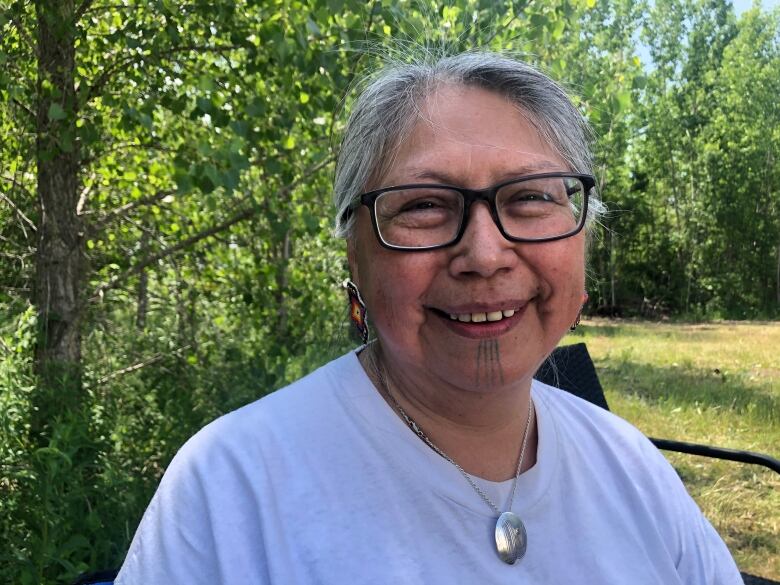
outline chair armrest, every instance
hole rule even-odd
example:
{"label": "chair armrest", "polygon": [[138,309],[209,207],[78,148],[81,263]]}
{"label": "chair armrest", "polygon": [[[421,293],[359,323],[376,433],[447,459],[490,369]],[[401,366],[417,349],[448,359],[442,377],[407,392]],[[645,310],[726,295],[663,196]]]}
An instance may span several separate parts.
{"label": "chair armrest", "polygon": [[650,438],[654,445],[660,449],[720,459],[760,465],[767,467],[780,474],[780,460],[774,458],[768,455],[754,452],[707,446],[699,444],[664,439]]}

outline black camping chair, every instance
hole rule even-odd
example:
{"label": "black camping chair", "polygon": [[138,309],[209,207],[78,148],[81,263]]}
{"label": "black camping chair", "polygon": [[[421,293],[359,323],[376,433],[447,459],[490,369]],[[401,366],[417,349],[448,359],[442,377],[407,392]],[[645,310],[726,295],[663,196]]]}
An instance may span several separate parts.
{"label": "black camping chair", "polygon": [[118,570],[105,570],[96,572],[88,573],[81,575],[72,585],[113,585],[115,579],[118,573]]}
{"label": "black camping chair", "polygon": [[[609,411],[609,407],[593,363],[585,343],[557,347],[536,373],[535,378],[543,383],[563,389]],[[764,454],[709,446],[665,439],[649,438],[659,449],[765,466],[780,474],[780,460]],[[780,582],[770,580],[742,573],[746,585],[780,585]]]}

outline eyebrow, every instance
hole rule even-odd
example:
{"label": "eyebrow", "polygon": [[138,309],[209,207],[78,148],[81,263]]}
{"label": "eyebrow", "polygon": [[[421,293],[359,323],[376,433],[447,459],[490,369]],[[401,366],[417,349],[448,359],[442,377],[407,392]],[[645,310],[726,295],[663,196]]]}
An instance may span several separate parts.
{"label": "eyebrow", "polygon": [[[561,168],[561,164],[556,164],[551,161],[540,161],[540,163],[531,165],[515,167],[496,178],[497,182],[527,175],[548,172],[555,172],[559,171],[566,172],[568,169]],[[437,170],[421,168],[417,170],[413,168],[408,176],[414,180],[430,180],[447,184],[456,185],[462,182],[445,170]]]}

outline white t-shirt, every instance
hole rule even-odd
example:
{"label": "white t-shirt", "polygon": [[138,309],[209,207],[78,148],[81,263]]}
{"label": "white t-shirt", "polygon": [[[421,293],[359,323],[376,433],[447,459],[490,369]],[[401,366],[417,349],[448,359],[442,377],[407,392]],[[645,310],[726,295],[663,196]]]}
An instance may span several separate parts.
{"label": "white t-shirt", "polygon": [[[529,539],[526,557],[511,567],[498,559],[494,543],[495,515],[452,465],[431,450],[401,421],[374,388],[353,352],[349,353],[286,388],[212,422],[187,442],[171,463],[139,527],[116,583],[122,585],[397,584],[401,583],[500,584],[742,584],[741,576],[724,544],[687,493],[674,470],[650,442],[625,421],[574,396],[535,381],[532,390],[537,413],[539,441],[536,465],[519,478],[513,509],[524,521]],[[501,509],[505,509],[512,483],[473,479]]]}

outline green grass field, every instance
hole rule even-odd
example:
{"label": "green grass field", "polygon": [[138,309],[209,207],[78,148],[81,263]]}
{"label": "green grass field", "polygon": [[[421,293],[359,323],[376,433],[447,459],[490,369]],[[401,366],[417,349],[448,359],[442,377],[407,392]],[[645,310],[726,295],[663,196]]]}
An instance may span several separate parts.
{"label": "green grass field", "polygon": [[[761,452],[780,457],[780,322],[723,322],[703,324],[677,324],[595,319],[586,321],[578,331],[567,338],[566,343],[585,341],[594,360],[611,409],[650,436]],[[760,466],[717,461],[695,456],[666,453],[695,499],[729,546],[741,570],[780,581],[780,475]]]}

